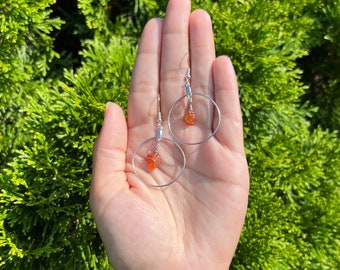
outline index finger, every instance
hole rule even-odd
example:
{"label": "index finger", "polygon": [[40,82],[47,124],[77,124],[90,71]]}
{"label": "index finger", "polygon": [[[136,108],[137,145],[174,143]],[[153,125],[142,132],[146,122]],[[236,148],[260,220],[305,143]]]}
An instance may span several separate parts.
{"label": "index finger", "polygon": [[130,89],[128,104],[128,124],[129,128],[139,127],[144,124],[154,124],[157,112],[157,104],[156,99],[159,89],[159,69],[161,45],[161,36],[163,23],[161,19],[151,19],[146,25],[143,31],[140,42],[134,67]]}

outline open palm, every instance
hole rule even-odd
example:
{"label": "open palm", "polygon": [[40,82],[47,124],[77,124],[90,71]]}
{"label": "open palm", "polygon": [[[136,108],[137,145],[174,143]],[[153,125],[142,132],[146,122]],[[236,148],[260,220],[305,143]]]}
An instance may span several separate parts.
{"label": "open palm", "polygon": [[[94,150],[94,167],[91,191],[91,206],[97,226],[111,263],[117,269],[226,269],[229,265],[236,248],[244,220],[247,204],[249,179],[247,164],[243,147],[242,122],[236,77],[230,60],[226,56],[215,58],[214,42],[210,18],[206,12],[199,10],[190,13],[190,0],[169,0],[165,20],[153,19],[145,26],[141,39],[132,79],[128,107],[128,122],[119,106],[108,102],[104,122]],[[161,111],[165,121],[171,106],[179,97],[183,96],[183,83],[187,68],[189,53],[192,76],[192,87],[193,91],[213,96],[221,111],[221,125],[214,137],[199,145],[182,146],[186,155],[187,163],[183,175],[169,187],[160,189],[150,188],[139,180],[134,173],[131,162],[134,151],[142,141],[155,136],[154,124],[157,118],[157,95],[161,95]],[[217,114],[211,110],[210,122],[213,130],[216,125]],[[172,138],[164,126],[164,137]],[[199,135],[200,131],[196,128],[195,132]]]}

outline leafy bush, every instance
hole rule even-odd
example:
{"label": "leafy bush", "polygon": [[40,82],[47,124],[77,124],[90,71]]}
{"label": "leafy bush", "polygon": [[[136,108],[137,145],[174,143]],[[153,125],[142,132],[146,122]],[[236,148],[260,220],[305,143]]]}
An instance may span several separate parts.
{"label": "leafy bush", "polygon": [[338,1],[324,1],[313,8],[313,14],[319,18],[318,22],[319,27],[314,30],[313,36],[316,41],[309,54],[300,60],[301,65],[305,67],[303,78],[306,84],[310,86],[310,90],[305,95],[302,100],[307,101],[318,107],[318,110],[311,120],[314,128],[319,125],[326,129],[335,130],[339,130],[340,126],[340,110],[339,106],[340,102],[340,83],[339,79],[340,69],[340,10]]}
{"label": "leafy bush", "polygon": [[20,132],[22,114],[18,112],[26,95],[30,95],[31,89],[24,89],[23,84],[32,79],[36,79],[46,74],[49,62],[57,56],[52,47],[53,39],[49,34],[52,29],[60,28],[61,22],[58,18],[49,18],[50,11],[47,7],[54,1],[42,1],[38,2],[21,0],[17,1],[7,1],[2,0],[0,3],[0,17],[1,21],[0,30],[0,102],[1,100],[0,114],[2,123],[0,137],[1,142],[0,149],[0,169],[15,148],[26,141]]}
{"label": "leafy bush", "polygon": [[[138,38],[143,26],[149,18],[164,15],[166,1],[85,0],[69,1],[38,0],[2,1],[0,5],[0,119],[1,123],[0,144],[0,269],[110,269],[90,212],[88,201],[93,143],[101,126],[103,110],[107,101],[113,100],[126,109],[129,84]],[[217,53],[230,55],[234,63],[239,77],[245,133],[245,140],[251,176],[251,190],[246,223],[231,269],[335,269],[340,263],[339,212],[340,148],[338,131],[339,125],[339,46],[340,2],[336,1],[292,0],[203,1],[195,0],[192,7],[208,9],[213,20]]]}

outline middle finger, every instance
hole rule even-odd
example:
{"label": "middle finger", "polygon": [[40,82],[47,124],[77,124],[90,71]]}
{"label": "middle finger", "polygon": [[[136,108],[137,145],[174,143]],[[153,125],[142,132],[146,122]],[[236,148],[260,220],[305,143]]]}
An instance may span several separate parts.
{"label": "middle finger", "polygon": [[188,47],[189,49],[188,40],[189,42],[188,31],[189,19],[191,8],[191,4],[189,0],[170,0],[166,12],[163,29],[162,47],[160,71],[160,89],[163,118],[167,115],[170,107],[177,99],[183,95],[184,84],[184,80],[188,66]]}

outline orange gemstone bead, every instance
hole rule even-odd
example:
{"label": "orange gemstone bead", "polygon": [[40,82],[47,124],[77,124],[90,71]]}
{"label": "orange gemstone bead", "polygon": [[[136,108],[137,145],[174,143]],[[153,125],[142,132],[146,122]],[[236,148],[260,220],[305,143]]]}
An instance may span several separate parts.
{"label": "orange gemstone bead", "polygon": [[149,170],[154,170],[154,169],[159,167],[161,161],[159,153],[155,151],[149,151],[147,155],[146,160],[147,166]]}
{"label": "orange gemstone bead", "polygon": [[184,116],[184,121],[187,125],[191,125],[191,126],[195,124],[196,122],[196,117],[195,113],[192,109],[188,109],[190,110],[187,110]]}

